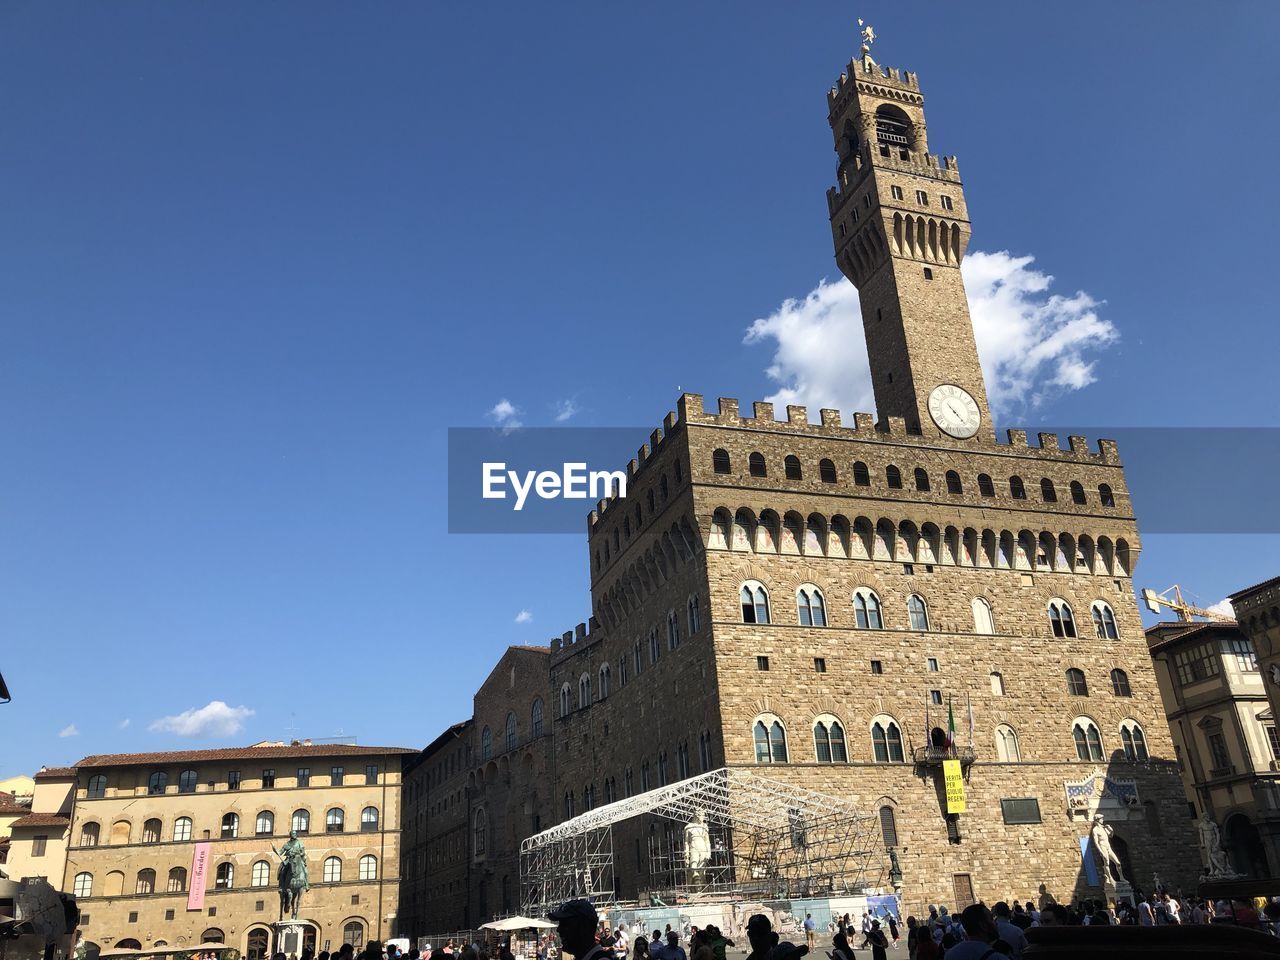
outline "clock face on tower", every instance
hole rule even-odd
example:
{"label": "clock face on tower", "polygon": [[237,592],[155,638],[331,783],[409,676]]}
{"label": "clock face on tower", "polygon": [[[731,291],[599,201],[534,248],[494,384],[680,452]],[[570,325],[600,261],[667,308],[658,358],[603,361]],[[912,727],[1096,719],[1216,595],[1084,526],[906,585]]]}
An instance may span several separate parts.
{"label": "clock face on tower", "polygon": [[962,439],[969,438],[975,435],[981,422],[981,412],[976,402],[970,394],[961,387],[951,384],[941,384],[933,389],[929,396],[928,407],[931,417],[940,429],[951,437]]}

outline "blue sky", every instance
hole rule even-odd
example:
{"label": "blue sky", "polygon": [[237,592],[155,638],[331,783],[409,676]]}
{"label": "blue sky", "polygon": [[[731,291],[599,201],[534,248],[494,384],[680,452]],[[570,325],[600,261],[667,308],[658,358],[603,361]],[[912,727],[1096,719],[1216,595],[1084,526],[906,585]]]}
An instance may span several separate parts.
{"label": "blue sky", "polygon": [[[501,400],[527,425],[657,425],[681,389],[750,401],[787,390],[836,389],[772,334],[784,304],[836,279],[823,196],[835,173],[824,93],[857,47],[855,16],[876,26],[878,60],[921,73],[933,150],[958,155],[974,220],[973,249],[996,257],[1006,286],[1052,274],[1049,290],[1028,289],[1005,320],[1034,316],[1080,334],[1073,348],[1028,369],[1008,357],[1006,424],[1275,425],[1274,193],[1265,172],[1279,148],[1276,4],[982,4],[669,4],[56,4],[15,0],[0,6],[0,425],[0,666],[16,698],[0,710],[6,774],[72,761],[87,753],[336,734],[417,746],[469,711],[470,695],[507,643],[545,642],[589,613],[586,555],[581,536],[446,536],[445,428],[490,423]],[[1147,537],[1137,585],[1183,584],[1207,603],[1274,573],[1278,537]]]}

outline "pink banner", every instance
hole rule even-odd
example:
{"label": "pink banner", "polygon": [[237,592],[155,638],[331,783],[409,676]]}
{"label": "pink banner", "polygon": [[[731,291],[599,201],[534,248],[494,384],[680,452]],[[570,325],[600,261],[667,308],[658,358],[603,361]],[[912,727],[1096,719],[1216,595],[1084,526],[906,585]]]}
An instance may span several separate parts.
{"label": "pink banner", "polygon": [[202,910],[204,905],[207,872],[211,843],[206,841],[196,843],[193,855],[188,893],[187,910],[192,911]]}

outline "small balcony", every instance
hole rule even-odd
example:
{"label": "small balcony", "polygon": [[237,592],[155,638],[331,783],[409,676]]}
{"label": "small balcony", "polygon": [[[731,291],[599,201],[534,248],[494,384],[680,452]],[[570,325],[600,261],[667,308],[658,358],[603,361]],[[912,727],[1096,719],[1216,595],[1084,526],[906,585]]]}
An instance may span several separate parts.
{"label": "small balcony", "polygon": [[940,766],[944,760],[959,760],[963,767],[969,767],[976,759],[976,753],[973,747],[949,746],[926,746],[913,749],[913,760],[917,765],[932,766]]}

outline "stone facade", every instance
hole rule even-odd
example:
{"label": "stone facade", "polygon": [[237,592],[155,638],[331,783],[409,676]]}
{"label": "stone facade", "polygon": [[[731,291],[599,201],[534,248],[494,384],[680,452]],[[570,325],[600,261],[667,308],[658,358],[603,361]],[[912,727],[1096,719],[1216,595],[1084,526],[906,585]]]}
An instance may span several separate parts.
{"label": "stone facade", "polygon": [[[853,62],[828,99],[841,185],[828,194],[838,264],[859,288],[879,418],[859,412],[847,426],[836,411],[789,407],[780,421],[769,403],[755,403],[749,416],[730,398],[707,411],[701,396],[686,393],[628,467],[626,497],[598,503],[588,525],[593,617],[550,644],[545,696],[549,715],[548,766],[498,765],[502,796],[549,788],[556,823],[589,808],[720,767],[749,765],[769,776],[854,800],[882,822],[884,844],[898,855],[906,906],[1007,898],[1102,896],[1080,851],[1092,812],[1105,811],[1130,880],[1146,889],[1154,872],[1172,887],[1192,888],[1199,870],[1194,834],[1132,587],[1140,543],[1116,444],[1041,434],[1034,445],[1017,429],[998,442],[991,422],[959,268],[970,230],[956,160],[928,155],[918,79],[864,60]],[[664,892],[650,870],[656,823],[614,826],[614,894],[629,901]],[[978,426],[963,440],[947,434],[931,419],[929,393],[945,383],[965,388],[978,410]],[[938,779],[943,755],[964,759],[969,809],[948,815]],[[511,875],[519,830],[485,836],[482,858]],[[491,679],[476,699],[476,727],[505,713],[512,690]],[[491,797],[492,761],[476,760],[470,798]],[[474,893],[467,916],[473,923],[509,905]],[[870,864],[868,882],[883,889],[889,881],[887,853]],[[957,744],[945,749],[948,707],[955,711]]]}
{"label": "stone facade", "polygon": [[1207,812],[1222,828],[1224,846],[1235,871],[1254,877],[1271,876],[1280,863],[1280,745],[1252,642],[1235,623],[1177,622],[1162,623],[1146,630],[1161,695],[1192,816]]}
{"label": "stone facade", "polygon": [[[64,874],[51,880],[75,895],[82,914],[81,931],[90,948],[184,946],[214,939],[236,947],[247,957],[259,960],[270,952],[281,907],[276,888],[277,857],[271,852],[296,828],[306,847],[311,888],[304,893],[299,917],[307,926],[306,942],[321,950],[393,935],[399,898],[401,767],[408,750],[398,748],[266,743],[243,748],[87,757],[77,764],[73,818]],[[189,893],[198,843],[210,843],[204,905],[189,910]]]}

